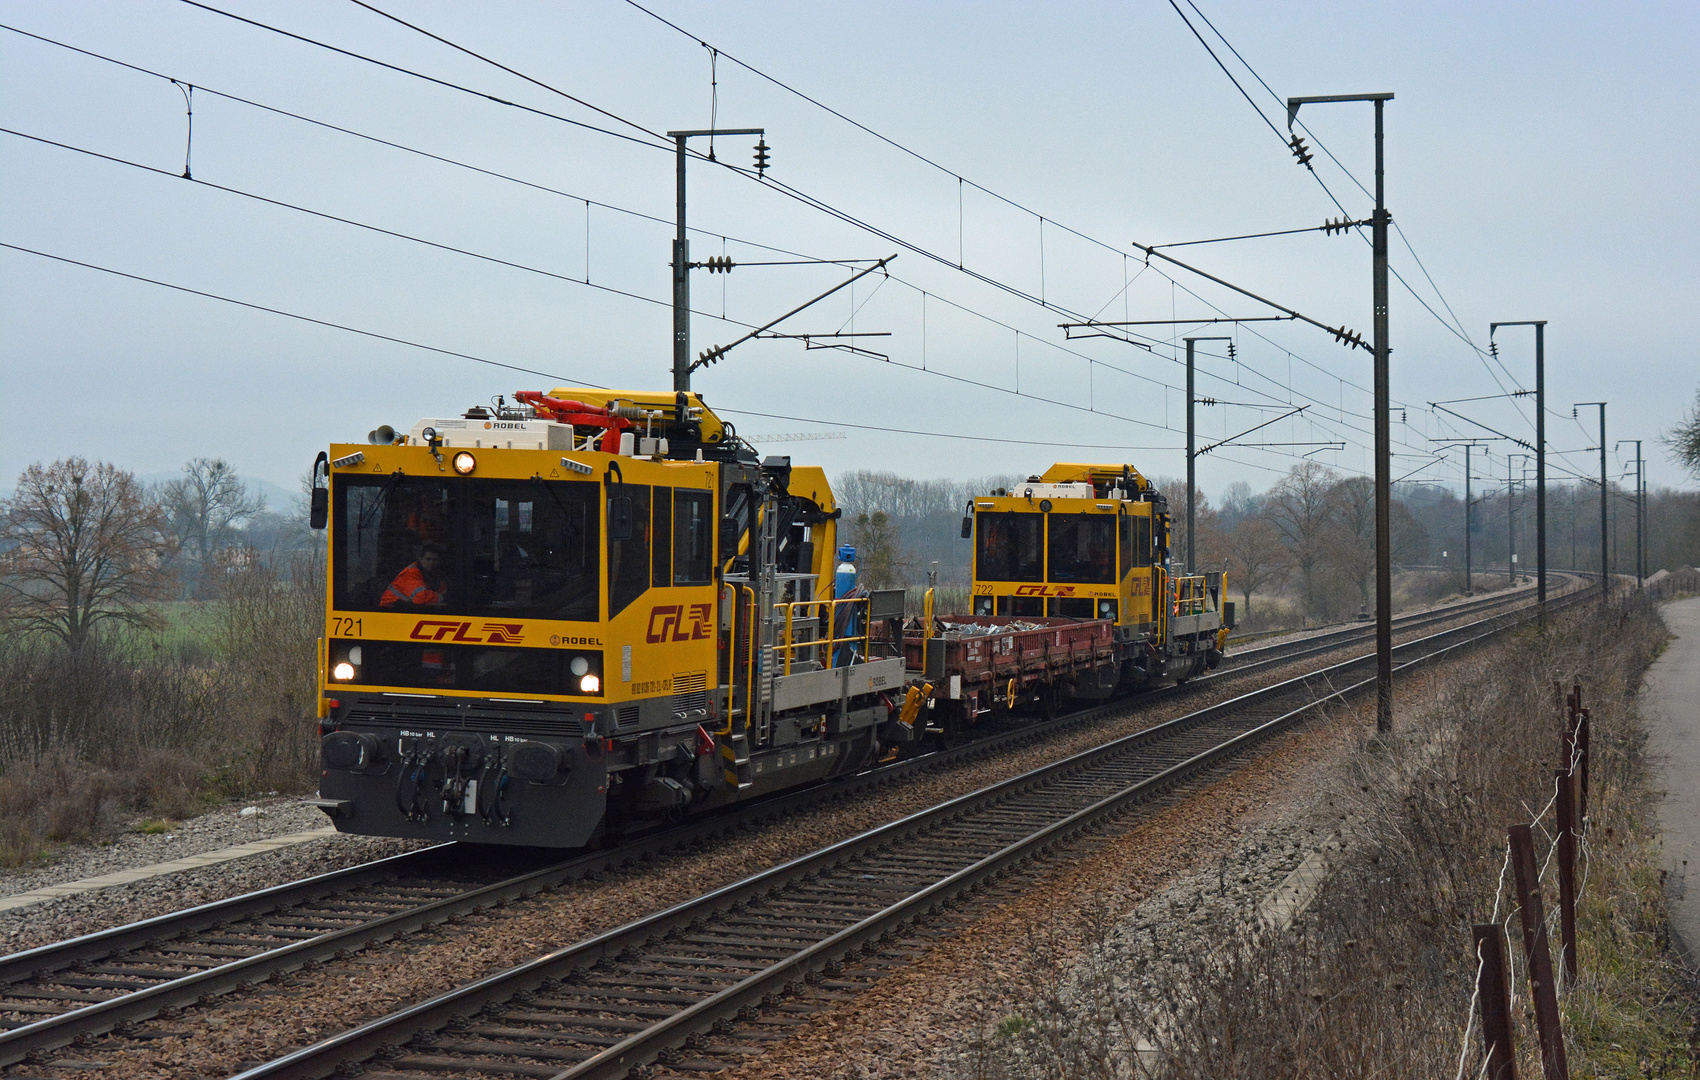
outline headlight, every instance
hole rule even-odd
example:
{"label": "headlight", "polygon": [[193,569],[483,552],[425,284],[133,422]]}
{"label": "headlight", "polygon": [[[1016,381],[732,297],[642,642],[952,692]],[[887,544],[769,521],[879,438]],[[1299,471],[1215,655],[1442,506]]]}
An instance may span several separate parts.
{"label": "headlight", "polygon": [[1114,611],[1114,605],[1112,601],[1105,600],[1100,602],[1099,607],[1100,614],[1106,617],[1110,616]]}
{"label": "headlight", "polygon": [[355,675],[355,670],[354,665],[346,661],[336,663],[332,670],[332,678],[337,681],[351,681]]}
{"label": "headlight", "polygon": [[580,688],[582,692],[592,694],[600,692],[600,680],[598,676],[594,674],[586,674],[580,680]]}
{"label": "headlight", "polygon": [[455,454],[452,460],[452,467],[457,474],[464,476],[470,475],[477,465],[474,457],[470,452],[462,451]]}
{"label": "headlight", "polygon": [[570,670],[573,676],[584,676],[589,670],[590,665],[588,659],[582,656],[575,656],[570,663]]}
{"label": "headlight", "polygon": [[992,614],[993,606],[993,600],[989,597],[976,598],[976,614],[981,615],[988,615]]}

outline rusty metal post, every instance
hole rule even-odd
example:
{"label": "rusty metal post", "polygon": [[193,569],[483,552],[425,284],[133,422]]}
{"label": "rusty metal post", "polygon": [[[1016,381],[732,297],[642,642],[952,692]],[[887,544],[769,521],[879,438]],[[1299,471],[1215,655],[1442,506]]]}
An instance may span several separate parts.
{"label": "rusty metal post", "polygon": [[1568,770],[1555,772],[1556,795],[1558,882],[1560,913],[1561,955],[1566,987],[1574,987],[1577,976],[1575,889],[1576,859],[1576,774]]}
{"label": "rusty metal post", "polygon": [[1508,829],[1512,864],[1519,903],[1525,954],[1535,1011],[1544,1080],[1569,1080],[1553,969],[1539,888],[1539,865],[1535,857],[1530,824],[1517,824]]}
{"label": "rusty metal post", "polygon": [[1505,938],[1502,925],[1495,923],[1473,925],[1472,930],[1473,950],[1478,958],[1477,994],[1482,1014],[1484,1053],[1487,1063],[1486,1080],[1516,1080],[1516,1070]]}

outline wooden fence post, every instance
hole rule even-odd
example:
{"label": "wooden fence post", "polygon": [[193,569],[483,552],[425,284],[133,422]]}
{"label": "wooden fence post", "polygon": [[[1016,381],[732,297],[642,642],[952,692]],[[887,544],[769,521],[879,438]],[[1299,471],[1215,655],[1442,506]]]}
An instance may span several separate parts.
{"label": "wooden fence post", "polygon": [[1560,910],[1561,956],[1566,986],[1574,986],[1577,976],[1575,892],[1576,850],[1576,775],[1567,769],[1555,773],[1556,797],[1558,882]]}
{"label": "wooden fence post", "polygon": [[1516,1080],[1516,1069],[1504,933],[1499,923],[1473,925],[1472,930],[1473,949],[1479,960],[1477,994],[1482,1015],[1484,1048],[1487,1065],[1486,1080]]}
{"label": "wooden fence post", "polygon": [[1539,888],[1539,865],[1535,857],[1530,824],[1517,824],[1508,829],[1516,890],[1518,894],[1524,948],[1535,1012],[1545,1080],[1569,1080],[1554,975]]}

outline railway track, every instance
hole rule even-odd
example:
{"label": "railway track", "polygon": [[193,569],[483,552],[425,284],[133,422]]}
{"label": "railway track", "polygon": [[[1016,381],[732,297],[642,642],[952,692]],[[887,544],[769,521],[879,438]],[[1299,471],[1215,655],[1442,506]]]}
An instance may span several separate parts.
{"label": "railway track", "polygon": [[[809,983],[832,983],[844,968],[1026,861],[1223,762],[1373,683],[1374,657],[1359,657],[1219,703],[877,828],[687,902],[400,1011],[241,1074],[240,1080],[305,1080],[354,1073],[376,1080],[410,1080],[468,1074],[584,1080],[646,1075],[656,1065],[693,1072],[724,1067],[728,1062],[704,1058],[718,1038],[765,1036],[753,1026]],[[1402,670],[1477,644],[1524,617],[1515,612],[1490,617],[1398,646]]]}
{"label": "railway track", "polygon": [[[1039,740],[1192,690],[1174,686],[1144,697],[1084,709],[1049,723],[1015,726],[945,751],[900,762],[854,778],[786,794],[628,841],[617,849],[569,856],[516,849],[468,854],[462,846],[442,845],[225,900],[0,958],[0,1066],[22,1061],[101,1032],[117,1030],[214,997],[478,910],[544,892],[655,853],[720,835],[750,822],[786,816],[821,802]],[[1193,681],[1191,687],[1209,686],[1353,644],[1373,634],[1373,627],[1356,626],[1244,652],[1214,673]],[[1402,633],[1504,606],[1524,597],[1514,593],[1406,616],[1395,623]]]}
{"label": "railway track", "polygon": [[[1226,658],[1227,664],[1223,671],[1241,673],[1261,669],[1344,647],[1362,641],[1374,641],[1376,630],[1372,621],[1289,640],[1235,651]],[[1406,633],[1468,615],[1478,615],[1520,604],[1529,600],[1531,594],[1526,588],[1501,592],[1441,608],[1414,613],[1394,619],[1394,630],[1399,633]]]}

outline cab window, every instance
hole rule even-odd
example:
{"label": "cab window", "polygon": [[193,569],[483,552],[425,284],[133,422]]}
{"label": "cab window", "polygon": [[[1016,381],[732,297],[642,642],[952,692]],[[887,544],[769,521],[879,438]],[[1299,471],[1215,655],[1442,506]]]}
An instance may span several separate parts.
{"label": "cab window", "polygon": [[598,619],[599,569],[599,485],[582,481],[505,480],[411,477],[398,473],[387,476],[346,476],[333,480],[333,604],[340,610],[536,618],[591,621]]}
{"label": "cab window", "polygon": [[998,512],[984,512],[977,515],[976,580],[1038,582],[1043,580],[1043,552],[1042,515],[1037,513]]}
{"label": "cab window", "polygon": [[1065,514],[1052,513],[1048,521],[1049,536],[1048,541],[1049,581],[1066,583],[1111,584],[1115,583],[1115,519],[1109,515]]}
{"label": "cab window", "polygon": [[712,510],[712,494],[707,491],[679,489],[674,492],[674,505],[672,518],[673,582],[674,586],[705,585],[712,583],[714,532]]}
{"label": "cab window", "polygon": [[610,583],[610,618],[624,610],[649,587],[651,576],[651,491],[647,485],[624,484],[610,490],[630,498],[632,506],[631,536],[624,540],[610,540],[608,547],[608,575]]}
{"label": "cab window", "polygon": [[672,517],[673,505],[671,488],[658,486],[653,490],[653,536],[651,572],[651,586],[658,588],[672,586],[672,540],[673,536]]}
{"label": "cab window", "polygon": [[597,484],[582,482],[533,481],[479,480],[463,482],[465,532],[460,542],[467,610],[484,614],[594,622],[598,616]]}

